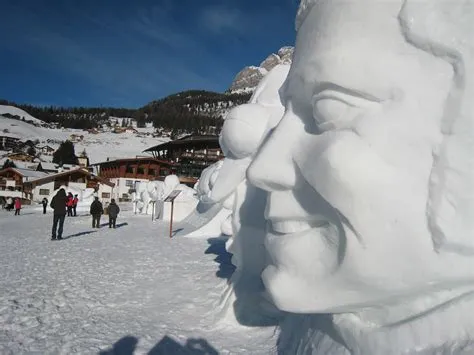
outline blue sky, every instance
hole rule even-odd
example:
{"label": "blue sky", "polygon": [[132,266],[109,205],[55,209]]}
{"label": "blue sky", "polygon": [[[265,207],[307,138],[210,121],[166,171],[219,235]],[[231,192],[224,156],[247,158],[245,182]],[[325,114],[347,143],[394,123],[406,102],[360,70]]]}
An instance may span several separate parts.
{"label": "blue sky", "polygon": [[299,0],[68,0],[0,0],[1,15],[0,26],[0,98],[18,102],[38,105],[139,107],[150,101],[187,89],[202,89],[214,91],[223,91],[228,88],[237,72],[247,65],[257,65],[271,53],[286,45],[293,45],[295,39],[294,20]]}

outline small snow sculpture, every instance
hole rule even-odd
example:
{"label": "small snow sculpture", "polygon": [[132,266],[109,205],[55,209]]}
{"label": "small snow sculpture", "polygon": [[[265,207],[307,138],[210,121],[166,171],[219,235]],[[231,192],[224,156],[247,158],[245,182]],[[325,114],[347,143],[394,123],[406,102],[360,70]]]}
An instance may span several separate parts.
{"label": "small snow sculpture", "polygon": [[268,192],[265,216],[271,226],[264,242],[270,262],[262,274],[265,287],[280,310],[303,314],[324,314],[325,324],[315,315],[294,327],[293,335],[282,334],[282,353],[340,354],[474,354],[474,188],[474,99],[474,1],[363,0],[353,1],[302,0],[297,19],[298,31],[293,61],[284,92],[285,115],[258,152],[247,172],[251,183]]}
{"label": "small snow sculpture", "polygon": [[132,195],[133,213],[152,215],[157,219],[164,219],[169,220],[170,216],[169,208],[164,203],[165,198],[174,190],[182,190],[176,199],[175,214],[176,221],[181,220],[194,209],[197,203],[197,199],[195,195],[195,190],[185,185],[180,183],[179,178],[175,175],[168,175],[163,182],[161,181],[146,181],[138,182],[135,187],[135,191]]}

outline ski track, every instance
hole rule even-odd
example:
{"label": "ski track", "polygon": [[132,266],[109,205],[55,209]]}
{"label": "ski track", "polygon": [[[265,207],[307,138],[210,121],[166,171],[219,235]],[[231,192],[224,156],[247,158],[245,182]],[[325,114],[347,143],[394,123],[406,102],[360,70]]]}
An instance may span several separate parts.
{"label": "ski track", "polygon": [[[149,217],[134,216],[127,210],[118,217],[117,224],[122,226],[114,230],[104,226],[97,230],[91,229],[91,216],[66,217],[64,232],[65,241],[50,241],[52,214],[42,215],[39,211],[25,208],[20,216],[0,210],[0,354],[95,354],[106,350],[110,351],[119,340],[127,336],[137,337],[138,341],[134,354],[148,354],[167,335],[180,344],[185,344],[188,339],[202,339],[218,354],[269,354],[274,352],[275,341],[274,328],[249,328],[218,321],[219,299],[227,287],[227,280],[216,277],[219,265],[215,260],[216,255],[204,253],[209,246],[207,239],[168,238],[168,223],[152,222]],[[102,218],[101,224],[105,225],[107,218]]]}

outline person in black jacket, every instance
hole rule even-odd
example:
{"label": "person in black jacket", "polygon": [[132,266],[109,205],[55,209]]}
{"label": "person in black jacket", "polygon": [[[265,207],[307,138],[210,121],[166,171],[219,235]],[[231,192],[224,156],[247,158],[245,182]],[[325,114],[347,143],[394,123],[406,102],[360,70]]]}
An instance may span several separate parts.
{"label": "person in black jacket", "polygon": [[120,210],[119,206],[116,204],[115,199],[112,199],[111,202],[108,207],[109,223],[109,228],[116,228],[116,220]]}
{"label": "person in black jacket", "polygon": [[92,216],[92,228],[100,228],[100,218],[104,211],[103,210],[103,206],[101,202],[99,200],[96,196],[90,207],[90,213]]}
{"label": "person in black jacket", "polygon": [[62,187],[57,193],[51,200],[50,206],[54,211],[53,223],[52,232],[52,240],[58,239],[58,240],[62,239],[63,227],[66,214],[66,205],[67,197],[66,192]]}
{"label": "person in black jacket", "polygon": [[43,214],[46,214],[47,207],[48,203],[48,199],[45,197],[44,199],[43,197],[42,203],[41,201],[43,208]]}

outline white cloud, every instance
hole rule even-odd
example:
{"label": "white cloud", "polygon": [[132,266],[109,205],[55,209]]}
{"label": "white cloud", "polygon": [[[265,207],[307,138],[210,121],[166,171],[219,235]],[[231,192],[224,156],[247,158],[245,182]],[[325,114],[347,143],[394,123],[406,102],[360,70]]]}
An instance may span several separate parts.
{"label": "white cloud", "polygon": [[225,33],[226,31],[240,33],[244,32],[246,25],[244,25],[248,22],[245,16],[241,11],[237,9],[224,6],[214,6],[212,7],[208,7],[203,10],[200,16],[200,21],[201,25],[214,33],[219,34]]}

